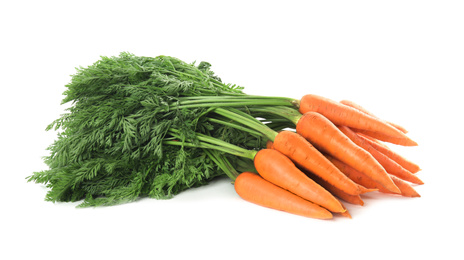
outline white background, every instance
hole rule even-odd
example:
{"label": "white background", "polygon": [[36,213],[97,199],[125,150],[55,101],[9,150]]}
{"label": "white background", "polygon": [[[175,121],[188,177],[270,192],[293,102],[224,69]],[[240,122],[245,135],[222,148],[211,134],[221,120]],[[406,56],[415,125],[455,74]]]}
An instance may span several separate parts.
{"label": "white background", "polygon": [[[464,81],[464,7],[462,1],[144,1],[5,1],[0,4],[0,84],[1,128],[0,235],[2,239],[0,259],[161,259],[179,259],[189,257],[211,259],[413,259],[462,259],[462,187],[464,172],[462,164],[463,128],[462,88]],[[418,147],[392,147],[423,167],[419,175],[426,184],[415,188],[423,197],[414,199],[372,194],[365,197],[365,207],[347,205],[353,219],[337,217],[329,221],[313,220],[256,206],[240,199],[227,179],[220,179],[207,186],[187,191],[170,200],[160,201],[148,199],[115,207],[76,209],[77,204],[44,202],[46,187],[26,182],[25,177],[36,171],[46,169],[41,157],[47,154],[45,149],[56,137],[55,132],[44,132],[45,127],[62,113],[61,95],[77,66],[88,66],[103,56],[118,55],[122,50],[143,56],[170,55],[189,62],[206,60],[213,64],[213,69],[224,81],[244,86],[249,94],[285,96],[298,98],[307,93],[315,93],[335,100],[348,99],[355,101],[379,116],[404,126],[410,131],[409,136],[419,143]]]}

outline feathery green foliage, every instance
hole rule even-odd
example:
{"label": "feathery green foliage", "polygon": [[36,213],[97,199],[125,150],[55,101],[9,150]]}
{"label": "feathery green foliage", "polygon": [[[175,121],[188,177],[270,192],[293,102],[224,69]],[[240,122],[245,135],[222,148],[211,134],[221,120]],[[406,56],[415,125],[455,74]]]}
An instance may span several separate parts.
{"label": "feathery green foliage", "polygon": [[[196,142],[196,133],[205,134],[250,149],[264,147],[265,141],[262,137],[238,130],[209,120],[204,115],[208,113],[208,106],[181,108],[176,106],[186,97],[227,95],[234,96],[243,95],[242,88],[235,85],[225,84],[210,69],[210,63],[203,62],[196,66],[168,56],[148,57],[140,57],[127,53],[122,53],[117,57],[105,57],[86,68],[79,68],[64,92],[65,97],[62,102],[72,104],[65,114],[50,124],[46,130],[60,130],[57,140],[47,148],[50,153],[45,159],[45,163],[49,166],[48,170],[37,172],[28,177],[29,181],[46,184],[49,189],[45,200],[54,201],[83,201],[80,206],[112,205],[133,201],[141,197],[166,199],[188,188],[203,185],[215,177],[225,173],[224,169],[247,167],[251,164],[242,159],[216,152],[206,152],[202,148],[174,145],[167,145],[162,142],[168,140]],[[169,129],[177,129],[178,136],[174,137],[169,134]]]}

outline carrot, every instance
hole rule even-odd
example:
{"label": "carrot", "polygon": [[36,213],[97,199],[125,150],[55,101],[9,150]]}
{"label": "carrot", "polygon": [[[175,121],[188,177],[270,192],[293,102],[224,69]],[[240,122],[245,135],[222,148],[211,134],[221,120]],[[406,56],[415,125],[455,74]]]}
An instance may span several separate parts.
{"label": "carrot", "polygon": [[258,175],[250,172],[242,172],[236,179],[234,185],[237,194],[245,200],[261,206],[283,211],[294,214],[307,217],[319,219],[330,219],[333,217],[331,212],[290,192],[279,187],[267,181]]}
{"label": "carrot", "polygon": [[[367,188],[374,189],[378,189],[379,192],[392,194],[392,193],[370,178],[364,174],[356,170],[342,162],[330,156],[327,156],[328,159],[345,174],[351,179],[355,182]],[[414,188],[404,181],[394,176],[390,176],[394,182],[400,190],[400,195],[407,197],[421,197],[414,189]]]}
{"label": "carrot", "polygon": [[[377,118],[379,118],[373,114],[360,105],[348,100],[341,100],[340,103],[354,108],[364,113],[374,117]],[[396,128],[405,134],[409,132],[403,127],[393,123],[386,121],[388,124]]]}
{"label": "carrot", "polygon": [[273,149],[274,147],[273,146],[273,142],[270,140],[268,140],[266,144],[266,148],[269,149]]}
{"label": "carrot", "polygon": [[347,176],[351,179],[356,183],[360,185],[369,189],[376,189],[380,191],[388,191],[384,187],[370,178],[366,175],[360,172],[349,166],[340,160],[328,155],[326,155],[329,160]]}
{"label": "carrot", "polygon": [[401,195],[407,197],[421,197],[419,193],[410,185],[402,180],[394,176],[391,176],[396,185],[400,188],[401,192]]}
{"label": "carrot", "polygon": [[360,195],[361,194],[363,194],[371,192],[378,191],[378,189],[376,188],[367,188],[363,186],[358,184],[359,187],[361,191]]}
{"label": "carrot", "polygon": [[332,194],[308,177],[300,170],[295,165],[290,159],[277,150],[271,149],[263,149],[258,151],[254,158],[254,164],[258,174],[268,181],[301,197],[325,208],[332,212],[343,212],[345,210],[341,204]]}
{"label": "carrot", "polygon": [[371,154],[384,168],[388,173],[395,176],[407,181],[417,184],[423,184],[422,180],[420,180],[417,176],[413,174],[391,159],[374,148],[367,141],[363,139],[353,131],[349,128],[345,126],[339,126],[340,131],[342,132],[356,144]]}
{"label": "carrot", "polygon": [[386,136],[393,137],[390,140],[402,145],[412,146],[416,146],[417,144],[402,132],[382,120],[366,114],[356,109],[332,100],[316,95],[309,94],[304,96],[300,101],[299,111],[303,114],[310,111],[319,113],[323,115],[336,125],[343,125],[360,130],[365,130],[382,134],[381,137]]}
{"label": "carrot", "polygon": [[313,112],[307,112],[301,117],[296,126],[296,131],[310,142],[317,148],[323,152],[327,153],[340,160],[346,163],[352,167],[364,173],[390,191],[396,193],[400,192],[385,170],[375,159],[372,155],[358,146],[347,137],[330,121],[319,113]]}
{"label": "carrot", "polygon": [[351,204],[363,206],[364,204],[364,202],[360,196],[361,195],[354,195],[348,194],[338,189],[334,188],[335,189],[328,188],[326,187],[329,191],[337,197],[341,199],[346,202],[350,203]]}
{"label": "carrot", "polygon": [[358,132],[357,133],[358,135],[364,138],[368,139],[373,142],[375,142],[375,143],[384,147],[388,148],[387,144],[386,144],[383,142],[372,137],[362,133]]}
{"label": "carrot", "polygon": [[345,211],[341,213],[338,213],[339,215],[350,218],[351,220],[352,217],[348,210]]}
{"label": "carrot", "polygon": [[346,193],[353,195],[357,195],[361,193],[357,185],[337,168],[319,151],[309,142],[303,137],[297,133],[289,131],[282,131],[276,135],[273,144],[273,148],[290,158],[297,166],[313,173],[332,185]]}
{"label": "carrot", "polygon": [[380,133],[372,131],[365,130],[352,128],[353,130],[366,136],[368,136],[375,139],[394,144],[405,146],[411,146],[408,140],[396,137],[390,136]]}
{"label": "carrot", "polygon": [[351,204],[360,205],[364,205],[364,203],[359,194],[353,195],[347,193],[343,191],[332,185],[320,177],[314,174],[309,171],[304,171],[304,173],[308,175],[308,176],[319,184],[334,195],[339,198]]}
{"label": "carrot", "polygon": [[[400,179],[395,176],[391,176],[392,179],[395,183],[400,189],[401,190],[401,194],[399,195],[406,197],[421,197],[419,193],[410,185],[406,182]],[[385,193],[391,194],[392,193],[387,190],[383,189],[380,190],[380,192]]]}
{"label": "carrot", "polygon": [[360,137],[367,141],[371,146],[391,159],[400,165],[407,170],[412,173],[416,173],[422,169],[416,164],[405,158],[392,150],[385,145],[374,141],[361,135],[360,136]]}
{"label": "carrot", "polygon": [[[288,157],[308,176],[330,192],[334,191],[339,193],[343,193],[347,196],[357,197],[359,194],[371,191],[359,186],[346,176],[337,168],[322,154],[305,139],[296,133],[285,131],[280,133],[275,138],[276,142],[268,141],[267,146],[268,149],[276,149]],[[275,142],[277,146],[274,145]]]}

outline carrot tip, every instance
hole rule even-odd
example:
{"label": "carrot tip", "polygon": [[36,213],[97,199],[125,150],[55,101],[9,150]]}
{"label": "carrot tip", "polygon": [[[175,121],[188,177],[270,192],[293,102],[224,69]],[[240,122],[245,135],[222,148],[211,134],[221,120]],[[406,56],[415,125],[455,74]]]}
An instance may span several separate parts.
{"label": "carrot tip", "polygon": [[352,217],[350,213],[346,210],[342,213],[339,213],[341,216],[350,218],[351,220],[352,218]]}
{"label": "carrot tip", "polygon": [[396,186],[389,188],[390,191],[395,194],[401,194],[402,193],[400,189]]}
{"label": "carrot tip", "polygon": [[359,185],[358,185],[360,192],[359,194],[363,194],[365,193],[378,191],[378,189],[376,188],[367,188],[363,186]]}
{"label": "carrot tip", "polygon": [[372,188],[364,190],[363,195],[365,193],[379,191],[379,189],[375,188]]}
{"label": "carrot tip", "polygon": [[406,197],[417,198],[421,197],[422,196],[418,193],[413,191],[414,192],[411,192],[407,194],[401,194]]}

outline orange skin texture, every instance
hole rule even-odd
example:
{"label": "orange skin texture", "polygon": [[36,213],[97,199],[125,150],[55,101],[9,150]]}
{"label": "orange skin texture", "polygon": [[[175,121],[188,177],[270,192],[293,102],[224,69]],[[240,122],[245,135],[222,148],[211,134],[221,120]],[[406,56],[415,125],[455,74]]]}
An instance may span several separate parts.
{"label": "orange skin texture", "polygon": [[312,202],[325,208],[332,212],[344,212],[345,210],[339,201],[330,193],[299,170],[291,160],[280,152],[273,149],[261,149],[256,155],[254,159],[254,164],[257,171],[264,179],[307,200]]}
{"label": "orange skin texture", "polygon": [[385,170],[370,153],[361,148],[353,142],[345,135],[330,121],[319,113],[313,112],[307,112],[299,120],[296,127],[296,131],[314,145],[317,149],[334,157],[344,162],[350,166],[362,172],[380,184],[388,190],[394,193],[400,193],[399,189],[394,183]]}
{"label": "orange skin texture", "polygon": [[395,152],[390,149],[385,145],[374,141],[361,135],[360,137],[362,138],[378,151],[385,155],[394,161],[413,174],[419,172],[421,169],[418,165],[414,163]]}
{"label": "orange skin texture", "polygon": [[385,135],[386,134],[365,130],[352,128],[357,132],[358,132],[375,139],[394,144],[405,146],[417,146],[417,143],[412,143],[406,139]]}
{"label": "orange skin texture", "polygon": [[[364,187],[371,189],[378,189],[379,192],[393,194],[370,178],[364,174],[356,170],[342,162],[332,157],[328,156],[328,159],[345,174],[351,179],[355,182]],[[420,197],[419,193],[416,192],[414,188],[404,181],[392,175],[391,177],[397,187],[401,190],[400,195],[407,197]]]}
{"label": "orange skin texture", "polygon": [[301,97],[299,110],[302,115],[308,112],[316,112],[321,114],[336,125],[344,125],[353,128],[378,134],[378,139],[386,137],[391,137],[388,141],[393,141],[400,145],[411,146],[415,146],[418,144],[412,140],[399,130],[382,120],[362,112],[359,110],[354,108],[318,95],[309,94]]}
{"label": "orange skin texture", "polygon": [[273,149],[274,147],[274,145],[272,141],[268,140],[266,144],[266,148],[269,149]]}
{"label": "orange skin texture", "polygon": [[281,131],[276,137],[273,143],[273,148],[290,158],[297,166],[311,172],[330,184],[348,194],[353,195],[361,194],[357,184],[347,177],[337,168],[320,152],[310,143],[305,138],[298,134],[290,131]]}
{"label": "orange skin texture", "polygon": [[359,136],[352,130],[345,126],[339,126],[340,131],[344,133],[348,137],[355,143],[362,148],[370,153],[384,168],[388,173],[406,181],[411,182],[415,184],[423,184],[422,180],[418,177],[404,168],[396,162],[391,159],[377,150],[370,144]]}
{"label": "orange skin texture", "polygon": [[[310,172],[306,171],[304,171],[307,175],[318,183],[334,195],[339,198],[351,204],[359,205],[363,207],[364,203],[359,194],[353,195],[347,193],[343,191],[332,185],[320,177]],[[362,190],[366,192],[367,189]]]}
{"label": "orange skin texture", "polygon": [[[365,108],[354,102],[347,100],[341,100],[340,103],[354,108],[364,113],[374,117],[378,118],[369,111],[365,109]],[[389,122],[386,121],[387,123],[396,128],[400,131],[406,134],[408,131],[403,127],[399,125]]]}
{"label": "orange skin texture", "polygon": [[391,176],[393,180],[397,186],[401,191],[401,195],[407,197],[421,197],[419,193],[410,185],[406,182],[394,176]]}
{"label": "orange skin texture", "polygon": [[382,192],[387,191],[384,187],[370,178],[364,174],[360,172],[349,166],[343,162],[333,157],[329,156],[326,157],[338,168],[346,175],[355,182],[364,187],[372,189],[377,189]]}
{"label": "orange skin texture", "polygon": [[333,216],[331,212],[290,192],[267,181],[258,175],[250,172],[242,172],[236,179],[234,185],[237,194],[245,200],[261,206],[286,212],[306,217],[318,219],[331,219]]}

